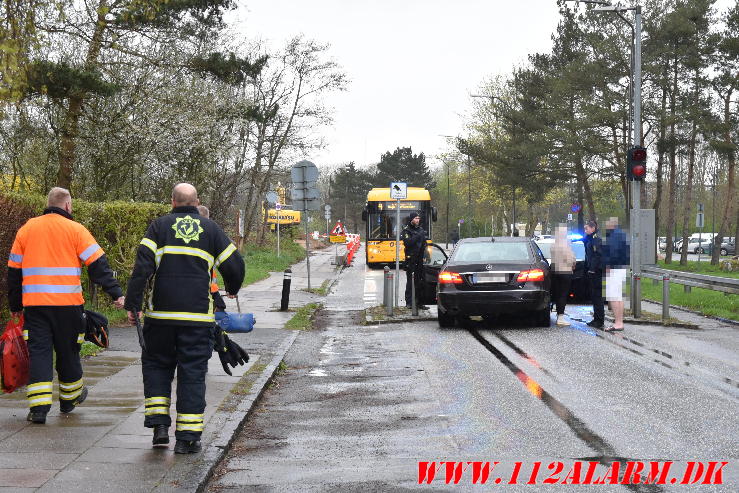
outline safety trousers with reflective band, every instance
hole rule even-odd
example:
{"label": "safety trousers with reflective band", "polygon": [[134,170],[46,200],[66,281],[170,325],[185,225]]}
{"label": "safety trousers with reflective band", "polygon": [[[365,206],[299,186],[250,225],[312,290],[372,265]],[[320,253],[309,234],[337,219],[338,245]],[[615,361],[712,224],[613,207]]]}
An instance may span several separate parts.
{"label": "safety trousers with reflective band", "polygon": [[80,347],[80,334],[84,334],[83,310],[81,306],[31,306],[24,309],[25,324],[24,328],[28,334],[27,340],[30,358],[29,383],[27,387],[28,404],[33,411],[49,412],[52,402],[53,358],[56,352],[56,367],[60,388],[60,400],[71,401],[79,396],[83,388],[82,369],[79,355]]}
{"label": "safety trousers with reflective band", "polygon": [[162,324],[160,320],[154,325],[146,318],[144,325],[144,336],[147,350],[142,353],[142,367],[145,398],[145,427],[153,427],[159,425],[171,426],[172,422],[169,412],[169,398],[172,392],[171,386],[176,371],[177,376],[176,403],[177,416],[175,438],[183,440],[198,440],[203,430],[203,415],[205,408],[205,379],[208,361],[212,355],[213,339],[211,325],[194,326]]}

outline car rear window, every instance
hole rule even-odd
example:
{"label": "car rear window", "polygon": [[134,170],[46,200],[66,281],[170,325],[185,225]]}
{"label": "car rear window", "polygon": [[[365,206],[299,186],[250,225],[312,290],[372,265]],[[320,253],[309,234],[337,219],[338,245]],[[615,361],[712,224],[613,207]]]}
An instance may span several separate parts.
{"label": "car rear window", "polygon": [[458,244],[453,256],[453,260],[460,262],[492,262],[509,263],[526,262],[531,260],[531,255],[528,243],[522,242],[472,242]]}

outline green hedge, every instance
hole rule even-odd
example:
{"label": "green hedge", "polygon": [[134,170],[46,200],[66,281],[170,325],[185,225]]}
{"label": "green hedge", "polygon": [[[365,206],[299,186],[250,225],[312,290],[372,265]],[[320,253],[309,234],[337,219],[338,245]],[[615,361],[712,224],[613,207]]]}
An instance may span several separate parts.
{"label": "green hedge", "polygon": [[[74,219],[82,224],[89,230],[106,253],[112,269],[116,272],[120,283],[124,290],[134,264],[137,247],[151,221],[172,209],[170,205],[150,203],[117,201],[111,202],[89,202],[82,200],[73,199],[72,205]],[[3,266],[0,281],[0,308],[3,320],[7,320],[7,260],[17,229],[29,219],[42,213],[46,203],[46,197],[37,195],[0,192],[0,209],[13,212],[6,224],[0,225],[0,258]],[[86,299],[89,299],[89,283],[85,274],[82,279]]]}

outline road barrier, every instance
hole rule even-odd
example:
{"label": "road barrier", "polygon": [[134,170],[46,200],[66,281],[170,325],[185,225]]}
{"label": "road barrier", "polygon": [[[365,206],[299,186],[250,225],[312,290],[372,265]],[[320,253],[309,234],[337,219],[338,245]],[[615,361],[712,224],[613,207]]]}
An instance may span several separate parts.
{"label": "road barrier", "polygon": [[383,286],[383,304],[386,309],[386,313],[389,317],[393,315],[393,294],[392,290],[393,288],[394,272],[387,266],[384,267]]}
{"label": "road barrier", "polygon": [[281,300],[281,306],[280,311],[288,311],[289,300],[291,281],[291,269],[286,269],[284,272],[282,293]]}
{"label": "road barrier", "polygon": [[357,251],[359,250],[361,242],[360,241],[360,236],[357,234],[347,234],[346,246],[347,250],[344,265],[350,266],[354,256]]}
{"label": "road barrier", "polygon": [[663,284],[662,317],[664,323],[669,319],[669,283],[672,282],[684,285],[686,292],[690,292],[690,287],[695,287],[722,292],[727,295],[732,294],[739,294],[739,279],[691,273],[648,266],[641,266],[641,273],[642,277],[649,278],[656,280],[662,280]]}

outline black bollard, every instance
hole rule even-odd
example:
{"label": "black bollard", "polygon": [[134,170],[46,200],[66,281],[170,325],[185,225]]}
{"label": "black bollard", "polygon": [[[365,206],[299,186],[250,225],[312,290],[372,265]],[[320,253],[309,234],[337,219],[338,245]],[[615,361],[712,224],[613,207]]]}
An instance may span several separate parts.
{"label": "black bollard", "polygon": [[286,269],[284,272],[283,284],[281,302],[281,311],[287,311],[288,309],[290,292],[291,280],[291,269]]}

